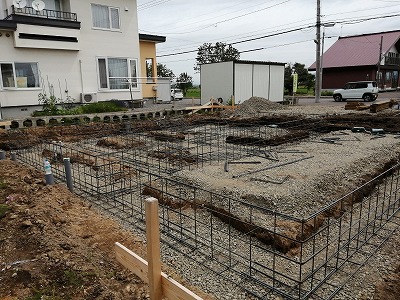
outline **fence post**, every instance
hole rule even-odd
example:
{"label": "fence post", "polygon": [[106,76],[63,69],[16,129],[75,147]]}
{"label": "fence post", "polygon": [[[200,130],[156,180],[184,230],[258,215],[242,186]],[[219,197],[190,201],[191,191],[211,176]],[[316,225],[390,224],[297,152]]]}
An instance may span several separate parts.
{"label": "fence post", "polygon": [[5,151],[1,150],[0,151],[0,160],[5,160],[6,159],[6,155]]}
{"label": "fence post", "polygon": [[163,295],[162,289],[161,278],[160,244],[159,220],[158,211],[158,199],[151,197],[145,200],[146,226],[147,250],[148,271],[148,275],[150,291],[150,300],[161,300]]}

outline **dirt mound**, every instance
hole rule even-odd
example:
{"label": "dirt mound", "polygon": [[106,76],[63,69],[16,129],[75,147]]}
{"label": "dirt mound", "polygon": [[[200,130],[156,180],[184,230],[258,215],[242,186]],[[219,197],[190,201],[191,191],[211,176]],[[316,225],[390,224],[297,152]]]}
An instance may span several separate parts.
{"label": "dirt mound", "polygon": [[36,170],[28,169],[10,161],[5,160],[0,162],[0,208],[3,212],[0,216],[0,299],[52,299],[148,299],[148,290],[146,285],[116,263],[113,246],[116,241],[120,242],[145,258],[143,245],[136,237],[121,229],[116,222],[98,214],[84,203],[76,196],[70,193],[64,185],[45,186],[42,174]]}
{"label": "dirt mound", "polygon": [[235,117],[246,118],[258,116],[267,112],[288,109],[284,105],[269,100],[261,97],[252,97],[240,104],[238,108],[233,112],[229,113]]}

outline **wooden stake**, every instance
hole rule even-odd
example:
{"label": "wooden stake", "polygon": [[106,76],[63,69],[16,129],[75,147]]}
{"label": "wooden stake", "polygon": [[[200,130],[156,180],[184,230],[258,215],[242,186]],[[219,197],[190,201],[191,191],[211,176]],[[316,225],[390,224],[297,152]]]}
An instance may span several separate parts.
{"label": "wooden stake", "polygon": [[153,197],[146,199],[146,226],[147,248],[148,274],[150,293],[150,300],[161,300],[163,292],[162,293],[161,272],[160,249],[160,235],[159,228],[158,205],[158,200]]}

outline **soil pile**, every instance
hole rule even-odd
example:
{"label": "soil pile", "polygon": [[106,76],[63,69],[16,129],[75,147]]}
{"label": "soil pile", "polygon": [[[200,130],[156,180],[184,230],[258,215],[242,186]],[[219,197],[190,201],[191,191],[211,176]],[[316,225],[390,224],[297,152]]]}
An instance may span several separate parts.
{"label": "soil pile", "polygon": [[45,186],[42,174],[36,170],[28,169],[10,161],[4,160],[0,162],[0,299],[131,299],[149,299],[147,286],[136,277],[119,265],[115,259],[114,244],[117,240],[145,258],[142,243],[112,220],[101,215],[92,209],[79,198],[69,192],[64,185]]}

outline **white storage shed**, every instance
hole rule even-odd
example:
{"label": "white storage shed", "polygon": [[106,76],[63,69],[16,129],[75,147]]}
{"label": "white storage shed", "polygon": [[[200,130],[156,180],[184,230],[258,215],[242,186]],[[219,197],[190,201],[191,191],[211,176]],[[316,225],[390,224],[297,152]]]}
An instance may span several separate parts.
{"label": "white storage shed", "polygon": [[206,64],[200,65],[201,95],[201,103],[205,104],[212,99],[217,99],[222,98],[225,105],[233,95],[235,98],[235,103],[238,104],[252,97],[262,97],[272,101],[278,102],[283,101],[284,91],[284,75],[285,63],[250,61],[229,61],[223,62]]}

